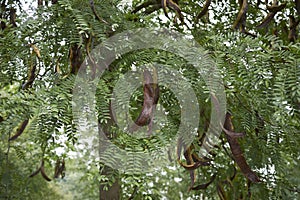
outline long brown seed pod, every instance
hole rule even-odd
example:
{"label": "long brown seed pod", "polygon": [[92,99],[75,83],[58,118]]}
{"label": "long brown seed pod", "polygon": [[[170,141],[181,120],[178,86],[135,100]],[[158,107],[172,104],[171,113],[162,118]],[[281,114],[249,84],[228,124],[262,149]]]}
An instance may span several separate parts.
{"label": "long brown seed pod", "polygon": [[183,163],[181,160],[181,155],[183,144],[181,143],[181,139],[178,139],[177,148],[177,160],[179,164],[183,167],[188,170],[194,170],[200,167],[201,166],[209,166],[210,164],[210,162],[205,160],[201,160],[194,152],[192,154],[191,150],[191,146],[185,149],[184,154],[187,163]]}
{"label": "long brown seed pod", "polygon": [[[252,182],[260,182],[260,180],[256,173],[252,171],[245,158],[242,151],[240,146],[236,138],[226,134],[227,139],[229,143],[232,154],[234,158],[234,159],[244,175],[244,176]],[[224,126],[225,130],[233,131],[233,125],[231,119],[231,113],[230,115],[227,111]]]}
{"label": "long brown seed pod", "polygon": [[[191,155],[189,147],[184,153],[184,156],[188,165],[194,165],[194,162]],[[189,189],[190,192],[191,189],[191,187],[192,189],[196,180],[195,170],[189,170],[189,171],[191,182]]]}
{"label": "long brown seed pod", "polygon": [[40,166],[38,169],[28,176],[31,178],[37,175],[40,171]]}
{"label": "long brown seed pod", "polygon": [[51,180],[47,175],[45,172],[44,166],[44,162],[43,160],[40,168],[40,170],[41,174],[44,179],[48,181],[52,181]]}
{"label": "long brown seed pod", "polygon": [[12,141],[18,138],[24,131],[27,125],[29,120],[27,119],[23,121],[18,128],[16,133],[10,138],[9,137],[9,141]]}
{"label": "long brown seed pod", "polygon": [[146,69],[143,74],[144,78],[144,85],[143,90],[144,98],[142,110],[139,115],[134,124],[129,128],[129,132],[133,132],[137,130],[140,126],[144,126],[149,124],[151,122],[154,109],[159,97],[159,89],[157,83],[153,83],[153,79],[150,72]]}
{"label": "long brown seed pod", "polygon": [[110,24],[107,22],[97,14],[95,7],[94,2],[93,0],[90,0],[90,6],[92,10],[94,15],[95,15],[95,17],[97,20],[106,24]]}
{"label": "long brown seed pod", "polygon": [[205,189],[215,180],[216,176],[216,174],[214,174],[209,181],[209,182],[202,184],[196,186],[191,188],[191,190],[198,190]]}

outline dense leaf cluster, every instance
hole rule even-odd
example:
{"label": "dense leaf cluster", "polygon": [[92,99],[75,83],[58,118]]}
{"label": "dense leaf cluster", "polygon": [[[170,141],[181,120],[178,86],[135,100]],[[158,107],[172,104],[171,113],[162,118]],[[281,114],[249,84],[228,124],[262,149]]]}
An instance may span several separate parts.
{"label": "dense leaf cluster", "polygon": [[[25,7],[22,1],[2,0],[0,18],[1,23],[0,38],[0,199],[59,199],[62,191],[67,190],[72,192],[75,199],[99,199],[99,185],[102,191],[110,190],[110,186],[115,184],[121,197],[126,199],[217,199],[298,199],[300,194],[300,158],[300,45],[298,36],[300,17],[299,1],[230,1],[179,1],[133,0],[131,5],[117,0],[110,1],[100,0],[89,1],[85,0],[31,1]],[[132,155],[126,162],[130,171],[119,173],[106,167],[116,165],[118,161],[124,159],[119,155],[104,157],[105,163],[99,163],[97,156],[90,152],[90,142],[84,146],[84,141],[79,141],[78,131],[85,131],[87,136],[90,130],[77,130],[81,125],[92,126],[84,115],[81,119],[74,118],[72,107],[76,106],[72,98],[75,80],[81,64],[86,62],[93,77],[97,72],[94,66],[98,60],[93,58],[92,50],[108,38],[123,31],[143,27],[162,27],[177,31],[195,39],[215,62],[222,76],[227,99],[227,109],[231,113],[233,126],[236,132],[244,132],[245,136],[237,140],[249,167],[260,177],[261,182],[253,184],[248,181],[230,149],[227,136],[223,133],[219,139],[220,143],[209,152],[210,166],[202,166],[191,172],[180,166],[177,161],[176,149],[168,149],[168,144],[177,140],[176,136],[181,118],[180,103],[173,92],[167,86],[159,85],[159,99],[156,113],[165,113],[153,119],[163,123],[150,138],[135,137],[119,127],[113,117],[111,106],[128,106],[129,115],[122,118],[137,119],[143,108],[143,86],[132,92],[129,105],[124,105],[112,96],[113,89],[123,75],[134,67],[151,63],[158,63],[180,72],[192,87],[197,97],[201,115],[196,138],[189,149],[190,153],[180,157],[179,163],[193,162],[190,156],[199,151],[209,124],[211,109],[210,96],[204,80],[188,62],[173,53],[156,49],[146,49],[127,53],[117,58],[103,74],[97,86],[95,102],[97,121],[111,142],[121,148],[130,152],[140,152]],[[56,180],[58,186],[51,182],[47,184],[40,175],[28,178],[44,162],[45,171],[52,180],[56,161],[65,159],[67,168],[65,182]],[[150,163],[143,157],[142,153],[162,152],[169,156],[158,158],[162,163]],[[145,162],[153,167],[153,172],[133,173],[142,169]],[[199,190],[187,192],[192,178],[195,183]],[[87,96],[82,96],[82,101],[88,101]],[[97,142],[97,134],[92,138]],[[58,153],[58,149],[63,149],[62,153]],[[74,156],[74,151],[80,152]]]}

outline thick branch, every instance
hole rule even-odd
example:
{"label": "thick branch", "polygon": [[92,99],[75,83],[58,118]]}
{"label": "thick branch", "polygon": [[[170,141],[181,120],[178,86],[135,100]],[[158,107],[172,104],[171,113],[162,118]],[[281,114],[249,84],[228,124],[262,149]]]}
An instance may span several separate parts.
{"label": "thick branch", "polygon": [[196,24],[197,23],[199,19],[203,17],[208,11],[208,9],[212,1],[210,0],[206,0],[206,1],[202,9],[196,17],[195,22],[196,20]]}
{"label": "thick branch", "polygon": [[280,5],[279,6],[276,0],[274,0],[272,6],[267,6],[267,8],[270,12],[268,14],[263,20],[257,27],[258,28],[262,28],[267,27],[272,20],[276,14],[276,13],[280,11],[286,7],[286,3],[284,3]]}
{"label": "thick branch", "polygon": [[243,0],[241,4],[241,7],[237,17],[233,25],[233,28],[236,29],[239,27],[244,25],[245,26],[246,19],[246,15],[248,8],[248,4],[247,0]]}

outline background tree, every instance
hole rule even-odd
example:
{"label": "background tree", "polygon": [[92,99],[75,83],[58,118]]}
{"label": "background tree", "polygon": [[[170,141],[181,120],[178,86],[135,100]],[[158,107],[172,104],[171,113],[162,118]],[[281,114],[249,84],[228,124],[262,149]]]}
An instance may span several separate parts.
{"label": "background tree", "polygon": [[[1,0],[0,59],[0,93],[1,97],[0,112],[0,129],[1,133],[0,154],[1,158],[0,183],[0,193],[4,199],[36,199],[44,196],[50,199],[57,199],[60,191],[52,182],[42,181],[41,173],[33,174],[44,164],[44,171],[48,178],[56,181],[59,186],[68,186],[75,199],[97,199],[100,185],[100,199],[122,198],[127,199],[199,199],[203,198],[238,199],[298,199],[300,190],[299,185],[299,150],[300,66],[300,49],[298,36],[300,17],[300,1],[249,1],[245,0],[233,1],[175,1],[170,0],[160,1],[153,0],[139,1],[133,0],[130,5],[120,1],[84,0],[28,1],[32,7],[24,7],[21,1]],[[227,100],[227,107],[232,116],[224,126],[224,133],[220,137],[220,144],[210,151],[210,166],[201,166],[194,170],[187,170],[174,160],[164,167],[145,174],[120,173],[109,168],[107,163],[100,163],[83,148],[77,157],[71,156],[72,151],[80,149],[77,132],[78,120],[73,118],[72,109],[72,91],[77,73],[85,57],[90,57],[92,49],[108,38],[124,31],[144,27],[165,27],[193,37],[204,48],[215,61],[222,74]],[[147,49],[138,52],[134,51],[122,56],[113,62],[105,72],[98,84],[96,102],[98,120],[106,135],[115,144],[125,149],[140,149],[147,152],[162,146],[176,134],[180,121],[180,105],[172,91],[163,86],[159,86],[160,94],[157,109],[165,108],[166,113],[166,124],[157,135],[142,139],[131,137],[125,132],[119,129],[112,119],[110,108],[112,91],[118,79],[134,65],[139,66],[153,61],[182,72],[194,89],[201,107],[201,114],[197,139],[187,148],[181,157],[180,162],[189,164],[195,161],[189,158],[194,152],[198,152],[209,123],[211,107],[205,83],[185,60],[171,53],[154,49]],[[130,105],[130,114],[132,119],[137,119],[142,108],[144,95],[142,86],[132,94]],[[56,160],[64,160],[67,166],[65,182],[53,178]],[[228,131],[244,132],[245,136],[238,139],[230,136]],[[259,177],[260,182],[248,174],[249,170]],[[190,177],[198,177],[193,185]],[[137,157],[131,162],[138,162],[141,158]],[[241,162],[241,151],[244,157]],[[94,63],[89,63],[92,69]]]}

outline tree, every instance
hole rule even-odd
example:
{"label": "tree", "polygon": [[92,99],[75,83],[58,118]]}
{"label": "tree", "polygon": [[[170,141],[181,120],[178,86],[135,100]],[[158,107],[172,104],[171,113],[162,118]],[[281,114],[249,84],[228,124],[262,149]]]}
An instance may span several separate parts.
{"label": "tree", "polygon": [[[186,199],[190,198],[201,199],[269,199],[299,199],[299,152],[300,64],[298,31],[300,19],[300,1],[251,2],[246,0],[232,1],[188,1],[156,0],[134,1],[129,5],[118,1],[82,0],[34,1],[33,7],[24,9],[20,1],[1,0],[0,58],[1,76],[0,88],[1,94],[0,114],[1,146],[1,193],[4,199],[27,197],[35,198],[39,194],[48,195],[50,189],[41,185],[36,192],[26,193],[28,186],[26,179],[38,184],[47,185],[35,176],[28,178],[36,169],[44,168],[46,174],[45,179],[55,179],[49,175],[56,161],[65,160],[81,183],[70,189],[78,199],[96,199],[99,191],[99,199]],[[208,76],[201,77],[193,63],[197,64],[197,51],[188,50],[181,41],[193,41],[185,38],[193,38],[201,47],[203,73]],[[208,83],[210,75],[218,71],[226,97],[226,111],[218,90]],[[145,46],[118,55],[118,50],[125,48],[132,38]],[[186,104],[192,106],[186,111],[180,98],[187,97],[191,89],[197,100]],[[193,133],[187,118],[192,120],[197,107],[193,105],[199,105],[199,118],[196,123],[197,131]],[[208,132],[220,127],[222,134],[211,144]],[[71,158],[70,153],[84,142],[89,141],[80,153],[80,158]],[[108,144],[112,144],[124,151],[126,155],[111,152]],[[164,39],[160,27],[177,34],[166,34]],[[94,153],[93,144],[99,149],[100,161]],[[215,113],[225,118],[212,122]],[[187,136],[176,134],[182,127]],[[87,95],[94,88],[94,99]],[[210,147],[201,158],[203,147]],[[93,133],[86,141],[80,137],[85,135],[89,137],[89,133]],[[208,66],[215,64],[216,68],[212,72]],[[177,148],[169,148],[168,144],[177,144]],[[143,128],[136,127],[127,121],[134,122]],[[89,119],[96,115],[96,124]],[[65,150],[61,154],[57,153],[58,148]],[[141,28],[156,31],[143,32]],[[17,183],[20,187],[14,187],[12,183]],[[85,109],[86,113],[76,113]],[[66,181],[70,177],[67,170]],[[89,107],[87,101],[95,106]],[[190,112],[192,116],[183,115]],[[120,170],[116,166],[125,167]]]}

